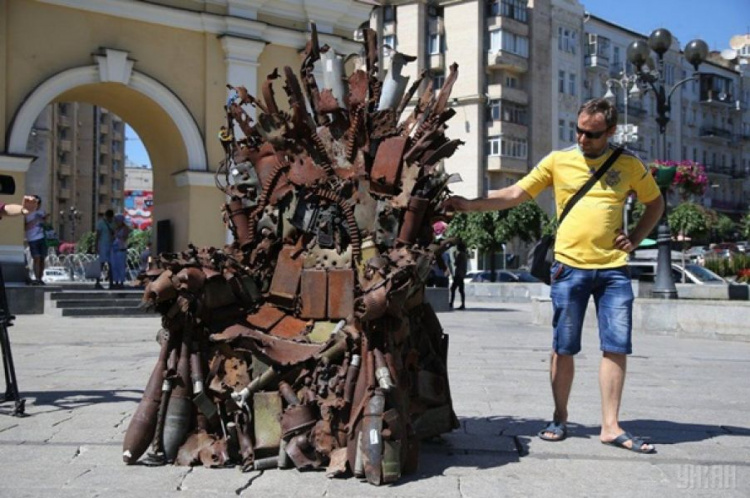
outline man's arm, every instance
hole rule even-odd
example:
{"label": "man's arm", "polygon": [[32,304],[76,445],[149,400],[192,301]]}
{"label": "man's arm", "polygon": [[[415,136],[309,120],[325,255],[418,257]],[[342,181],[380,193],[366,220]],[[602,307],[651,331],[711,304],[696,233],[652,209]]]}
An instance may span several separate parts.
{"label": "man's arm", "polygon": [[455,196],[451,197],[444,202],[442,206],[444,210],[449,211],[467,212],[505,210],[516,206],[526,201],[531,200],[531,196],[518,185],[513,185],[500,190],[490,191],[488,198],[479,198],[470,200],[460,196]]}
{"label": "man's arm", "polygon": [[654,200],[645,204],[645,210],[638,223],[628,237],[623,233],[618,234],[615,240],[615,247],[629,253],[636,249],[647,235],[652,231],[659,221],[665,206],[663,197],[661,195]]}

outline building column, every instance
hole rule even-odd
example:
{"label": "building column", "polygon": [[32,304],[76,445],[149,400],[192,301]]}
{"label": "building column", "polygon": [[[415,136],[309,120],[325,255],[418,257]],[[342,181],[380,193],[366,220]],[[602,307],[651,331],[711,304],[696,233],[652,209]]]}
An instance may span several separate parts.
{"label": "building column", "polygon": [[[2,268],[5,282],[25,282],[27,275],[25,268],[24,249],[24,236],[23,215],[14,217],[6,217],[0,221],[0,264]],[[13,177],[15,184],[15,193],[5,192],[0,192],[0,201],[7,204],[14,203],[21,203],[26,191],[26,176],[34,156],[19,156],[0,154],[0,175]]]}

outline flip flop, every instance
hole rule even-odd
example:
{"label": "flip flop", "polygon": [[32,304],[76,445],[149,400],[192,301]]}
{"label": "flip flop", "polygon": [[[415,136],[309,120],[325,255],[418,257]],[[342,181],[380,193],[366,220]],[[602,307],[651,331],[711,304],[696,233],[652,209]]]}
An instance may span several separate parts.
{"label": "flip flop", "polygon": [[[538,437],[543,440],[548,441],[555,442],[564,440],[567,436],[567,428],[565,423],[560,422],[556,421],[551,421],[545,428],[538,432]],[[554,434],[554,437],[546,435],[547,432]]]}
{"label": "flip flop", "polygon": [[[633,436],[628,432],[626,431],[611,441],[602,441],[603,444],[612,446],[643,454],[648,454],[655,453],[656,449],[652,446],[643,450],[643,446],[647,444],[644,440]],[[631,447],[624,445],[628,441],[632,441]]]}

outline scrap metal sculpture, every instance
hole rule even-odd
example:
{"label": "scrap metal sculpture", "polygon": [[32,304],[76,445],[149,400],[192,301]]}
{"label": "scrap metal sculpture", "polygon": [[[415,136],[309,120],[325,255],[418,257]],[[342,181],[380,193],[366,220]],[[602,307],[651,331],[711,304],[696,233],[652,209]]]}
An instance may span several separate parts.
{"label": "scrap metal sculpture", "polygon": [[[405,120],[398,122],[425,77],[424,72],[408,90],[400,67],[414,58],[394,53],[386,80],[379,81],[375,32],[365,30],[366,66],[344,76],[344,59],[325,46],[319,48],[314,25],[298,78],[288,66],[284,70],[287,111],[277,105],[272,84],[281,76],[275,69],[262,86],[262,101],[242,87],[230,87],[226,123],[218,134],[227,156],[217,174],[217,185],[228,197],[222,216],[235,241],[221,249],[191,247],[180,254],[161,254],[146,274],[145,302],[163,315],[163,328],[158,334],[161,352],[124,439],[124,461],[132,465],[151,447],[143,463],[218,466],[237,464],[244,470],[294,466],[299,469],[327,467],[329,477],[351,473],[376,485],[393,482],[417,466],[419,441],[457,428],[447,377],[448,338],[425,297],[425,282],[440,245],[433,238],[432,224],[447,193],[448,178],[439,162],[453,153],[461,141],[445,138],[446,122],[455,112],[445,107],[458,72],[455,63],[437,99],[429,85]],[[313,73],[315,62],[325,61],[322,90]],[[248,105],[259,111],[256,120],[249,117]]]}

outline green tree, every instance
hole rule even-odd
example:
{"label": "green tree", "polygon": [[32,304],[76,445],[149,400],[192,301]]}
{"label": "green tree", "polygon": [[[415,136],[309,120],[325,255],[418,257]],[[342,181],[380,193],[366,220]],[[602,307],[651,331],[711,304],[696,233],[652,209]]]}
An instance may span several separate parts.
{"label": "green tree", "polygon": [[735,224],[732,219],[725,215],[717,212],[715,219],[712,224],[711,228],[719,240],[724,241],[731,238],[735,231]]}
{"label": "green tree", "polygon": [[741,225],[741,232],[744,239],[746,240],[750,239],[750,213],[748,213],[742,218]]}
{"label": "green tree", "polygon": [[533,201],[528,201],[512,209],[500,211],[461,213],[457,214],[451,222],[448,231],[449,236],[461,238],[468,247],[477,249],[490,255],[490,262],[491,278],[494,282],[495,272],[495,254],[502,250],[502,244],[516,237],[526,242],[539,238],[545,226],[548,222],[548,217],[540,207]]}
{"label": "green tree", "polygon": [[136,249],[139,255],[145,249],[147,245],[151,240],[152,231],[150,227],[145,230],[141,230],[137,229],[131,231],[128,238],[128,247]]}
{"label": "green tree", "polygon": [[691,202],[685,202],[672,209],[668,216],[668,221],[672,235],[676,237],[679,233],[692,239],[702,238],[708,235],[711,227],[711,222],[710,215],[704,207]]}
{"label": "green tree", "polygon": [[95,240],[95,231],[90,231],[83,234],[79,240],[76,246],[76,252],[79,253],[90,253],[88,254],[96,253]]}

